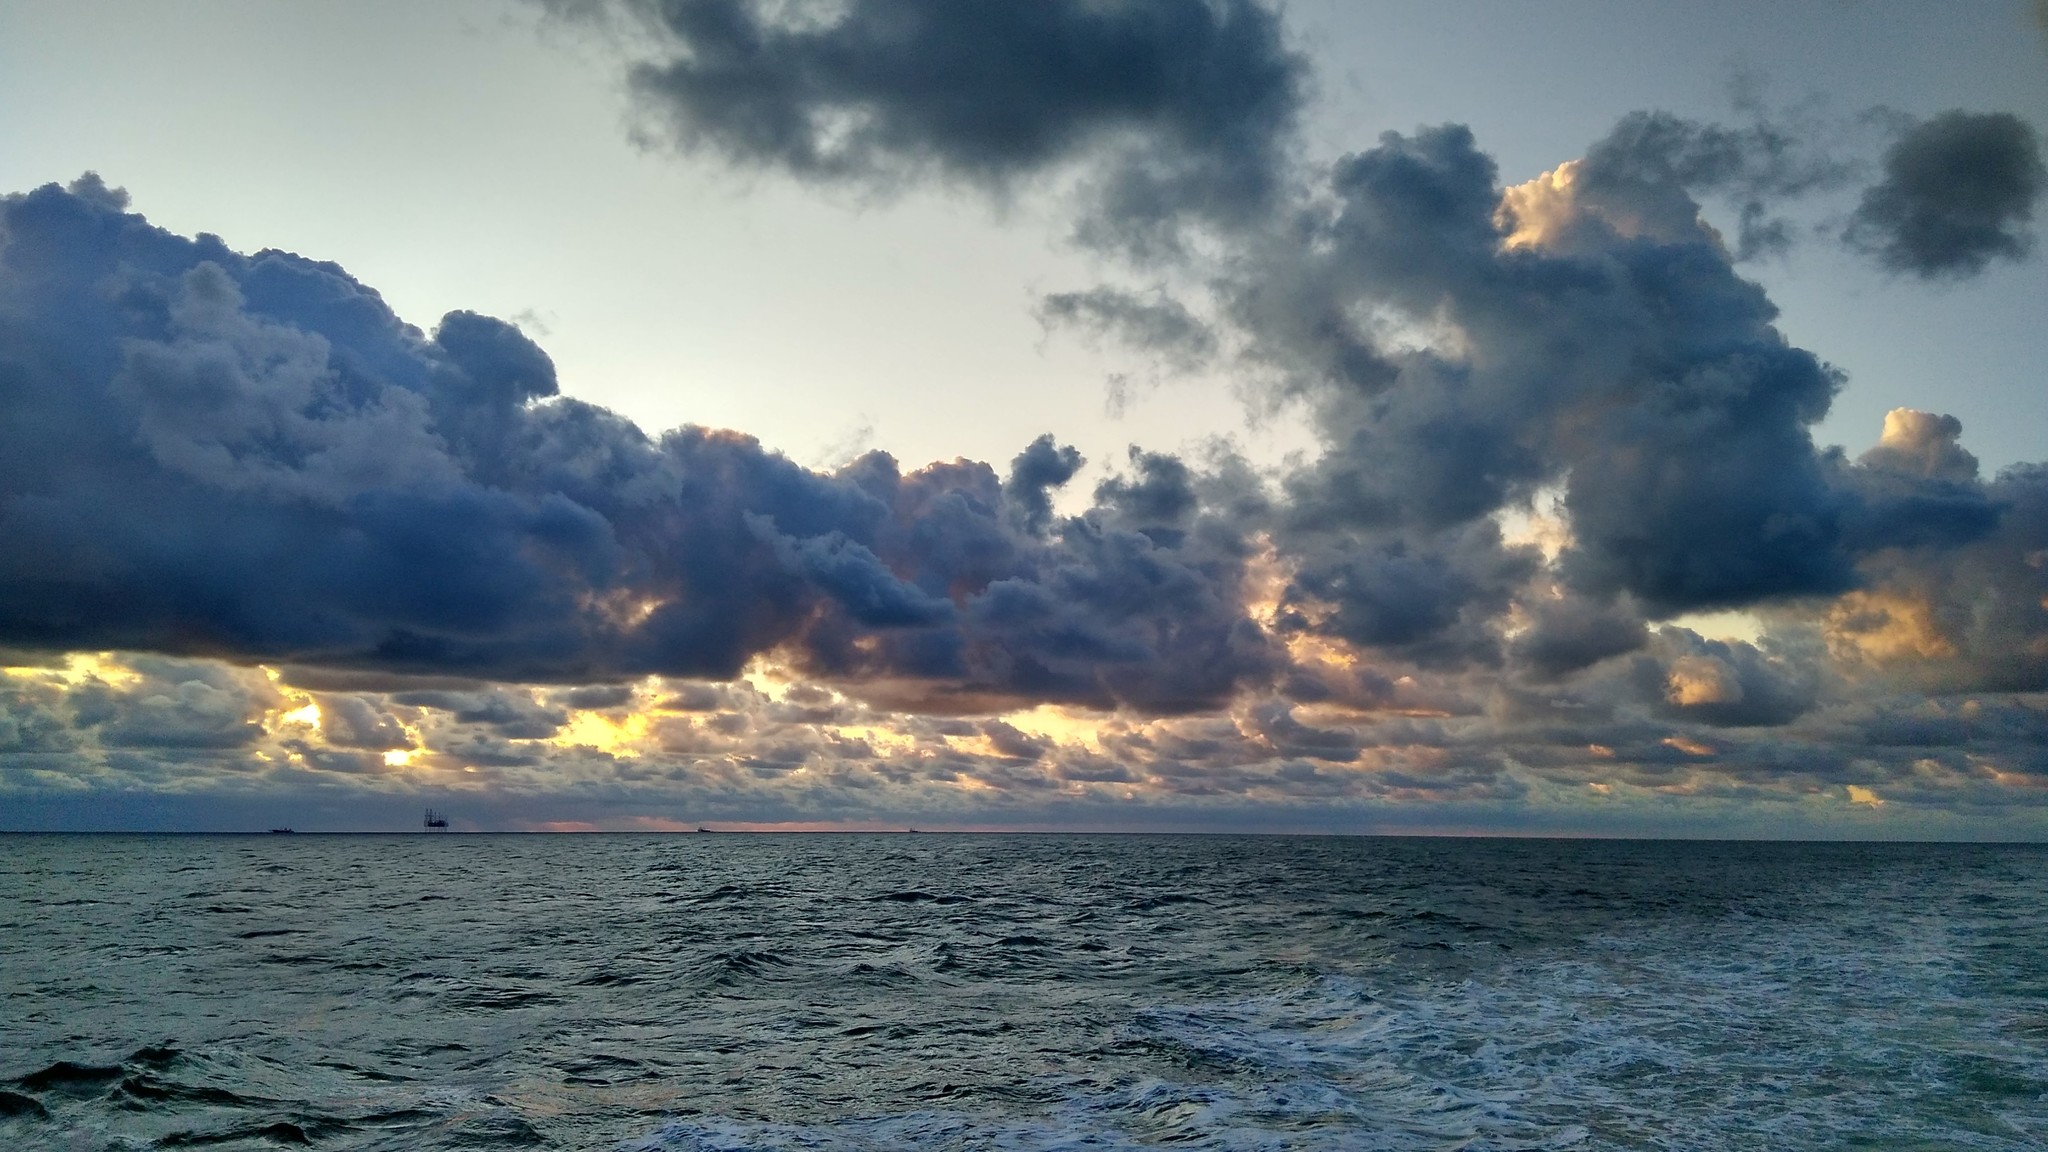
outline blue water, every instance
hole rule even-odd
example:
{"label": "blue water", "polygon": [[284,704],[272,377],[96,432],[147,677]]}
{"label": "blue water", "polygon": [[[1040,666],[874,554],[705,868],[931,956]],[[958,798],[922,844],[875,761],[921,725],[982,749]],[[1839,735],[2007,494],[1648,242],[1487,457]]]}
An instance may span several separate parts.
{"label": "blue water", "polygon": [[741,1149],[2040,1149],[2048,1142],[2048,853],[2033,847],[1162,837],[728,834],[671,836],[0,837],[0,1148]]}

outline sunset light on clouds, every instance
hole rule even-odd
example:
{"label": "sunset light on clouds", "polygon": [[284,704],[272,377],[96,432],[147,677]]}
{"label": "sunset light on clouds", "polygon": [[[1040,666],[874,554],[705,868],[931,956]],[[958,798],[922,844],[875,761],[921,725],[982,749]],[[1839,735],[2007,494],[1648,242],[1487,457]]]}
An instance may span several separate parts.
{"label": "sunset light on clouds", "polygon": [[[97,108],[65,5],[29,5],[0,19],[0,39],[73,46],[68,80],[39,64],[52,129],[9,128],[0,215],[0,826],[12,829],[402,828],[435,806],[471,830],[891,827],[2034,838],[2048,831],[2048,478],[2039,212],[2048,58],[2027,4],[1975,4],[1919,72],[1785,74],[1776,41],[1836,34],[1817,5],[1807,26],[1722,28],[1665,87],[1575,37],[1611,18],[1615,37],[1682,35],[1603,4],[1567,5],[1525,44],[1441,48],[1442,18],[1413,5],[1162,4],[557,0],[420,16],[416,43],[333,6],[309,5],[345,57],[389,65],[387,92],[348,108],[318,74],[289,99],[340,151],[319,162],[260,108],[274,71],[193,80],[151,138]],[[1550,134],[1528,131],[1511,67],[1563,75]],[[1920,9],[1855,27],[1881,59],[1936,17]],[[1499,115],[1409,105],[1450,83]],[[208,137],[200,104],[252,134],[243,150]],[[518,76],[557,97],[547,117],[521,111]],[[449,141],[423,155],[400,98]],[[123,60],[166,12],[136,5]],[[274,12],[234,36],[306,36]],[[437,67],[468,86],[428,97]]]}

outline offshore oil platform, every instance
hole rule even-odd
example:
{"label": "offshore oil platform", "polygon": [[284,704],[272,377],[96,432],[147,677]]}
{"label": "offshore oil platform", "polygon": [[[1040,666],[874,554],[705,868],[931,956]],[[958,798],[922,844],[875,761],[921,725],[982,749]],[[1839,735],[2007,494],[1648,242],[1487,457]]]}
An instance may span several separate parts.
{"label": "offshore oil platform", "polygon": [[439,831],[446,832],[449,828],[449,821],[445,814],[429,807],[425,810],[424,823],[424,829],[429,832]]}

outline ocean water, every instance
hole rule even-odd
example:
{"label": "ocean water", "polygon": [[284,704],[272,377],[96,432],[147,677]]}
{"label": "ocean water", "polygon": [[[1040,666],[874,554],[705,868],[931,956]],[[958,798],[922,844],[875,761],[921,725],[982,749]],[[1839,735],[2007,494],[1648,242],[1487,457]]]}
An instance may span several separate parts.
{"label": "ocean water", "polygon": [[2032,847],[1193,837],[722,834],[651,836],[0,837],[0,1149],[630,1149],[639,1152],[1189,1149],[2044,1149],[2048,1137],[2048,852]]}

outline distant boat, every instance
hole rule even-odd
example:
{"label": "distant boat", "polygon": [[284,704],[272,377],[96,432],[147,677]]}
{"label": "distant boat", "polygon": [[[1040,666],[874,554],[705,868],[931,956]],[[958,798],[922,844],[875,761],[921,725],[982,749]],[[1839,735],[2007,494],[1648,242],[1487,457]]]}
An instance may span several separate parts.
{"label": "distant boat", "polygon": [[449,827],[447,816],[430,808],[425,810],[424,828],[429,831],[446,831]]}
{"label": "distant boat", "polygon": [[696,830],[699,833],[710,833],[714,830],[704,827],[699,826]]}
{"label": "distant boat", "polygon": [[278,827],[269,829],[270,834],[293,834],[295,830],[289,827]]}

